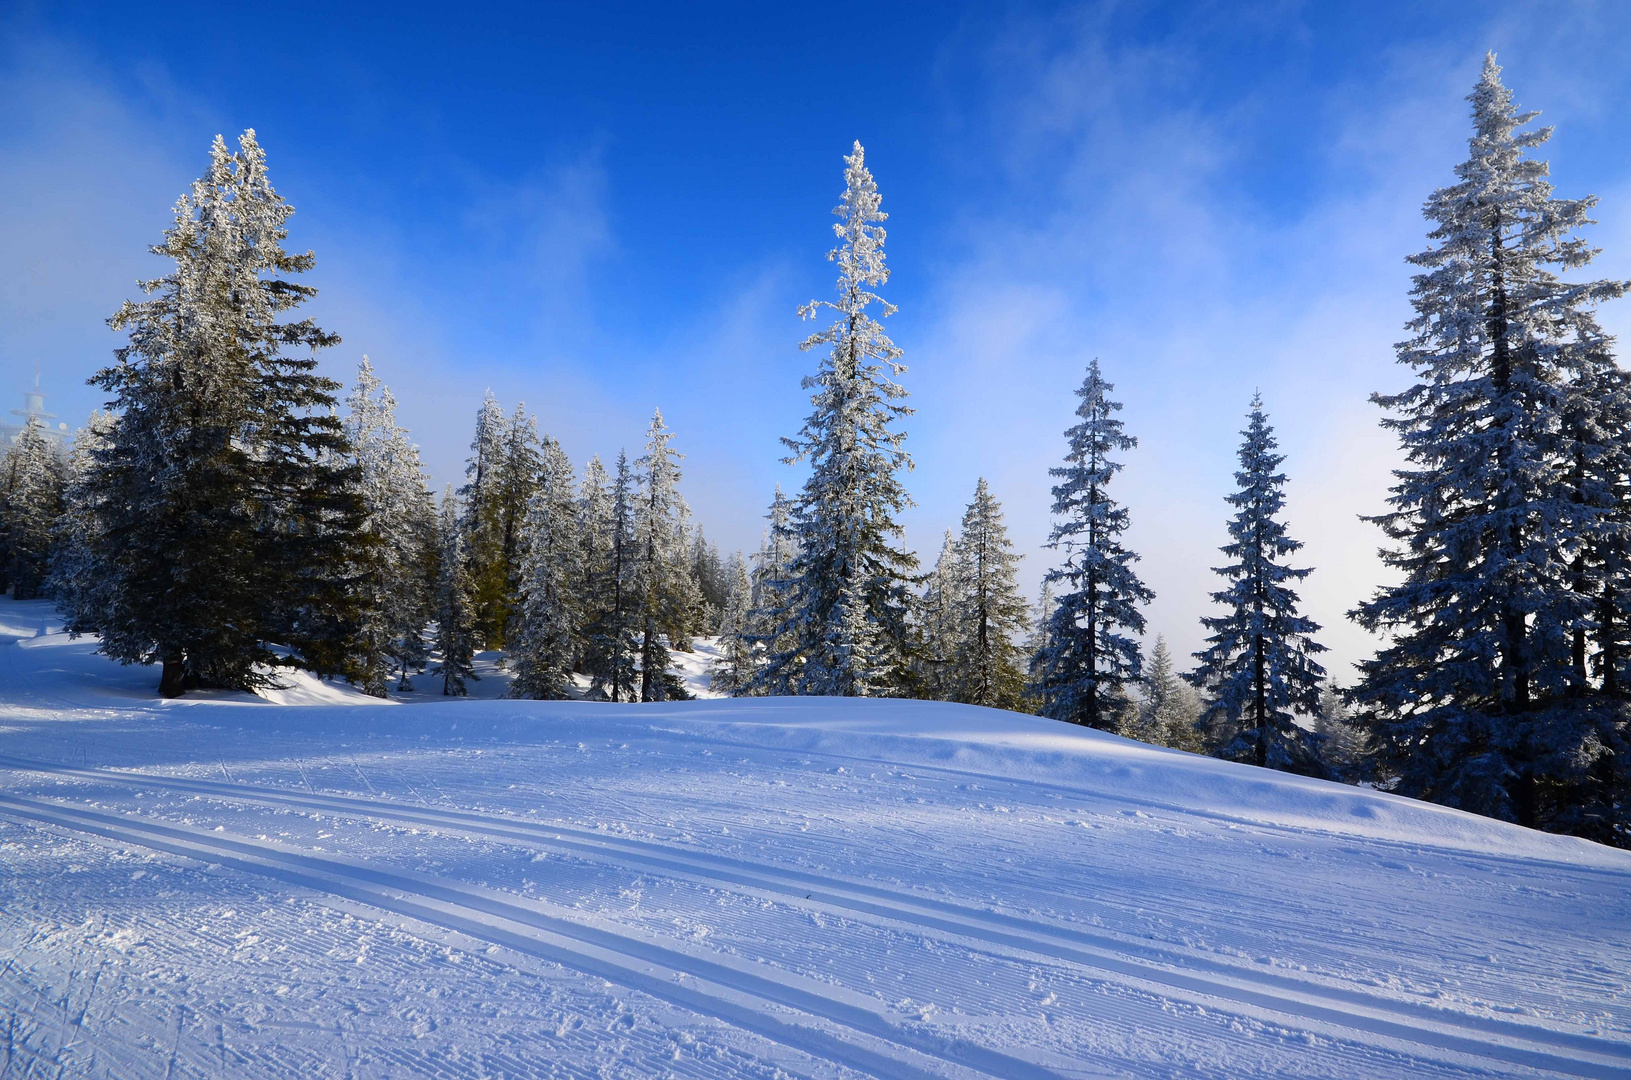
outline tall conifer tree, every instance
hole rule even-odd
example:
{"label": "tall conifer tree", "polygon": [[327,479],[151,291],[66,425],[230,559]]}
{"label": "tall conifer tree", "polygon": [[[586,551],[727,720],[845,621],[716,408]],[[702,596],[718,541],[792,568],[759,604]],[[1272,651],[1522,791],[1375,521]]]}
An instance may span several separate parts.
{"label": "tall conifer tree", "polygon": [[1114,387],[1105,381],[1095,358],[1078,393],[1080,422],[1065,432],[1069,443],[1065,465],[1049,471],[1062,482],[1053,488],[1053,513],[1061,519],[1051,531],[1048,546],[1066,552],[1065,566],[1048,571],[1046,582],[1066,587],[1056,598],[1044,647],[1031,658],[1032,689],[1042,701],[1044,716],[1113,731],[1124,711],[1124,686],[1141,678],[1141,653],[1133,634],[1143,633],[1146,620],[1136,605],[1150,602],[1154,596],[1132,569],[1137,557],[1119,539],[1128,526],[1128,512],[1109,496],[1108,486],[1122,466],[1112,455],[1135,448],[1137,440],[1125,434],[1116,413],[1123,407],[1108,396]]}
{"label": "tall conifer tree", "polygon": [[45,436],[39,418],[30,416],[17,441],[0,458],[0,536],[4,536],[4,575],[18,600],[35,599],[45,594],[55,525],[63,509],[63,497],[67,479],[64,463]]}
{"label": "tall conifer tree", "polygon": [[98,562],[101,530],[109,515],[105,504],[109,494],[99,486],[96,468],[97,455],[108,449],[114,422],[112,415],[97,409],[75,436],[67,468],[67,481],[64,493],[64,511],[54,527],[49,587],[60,611],[72,613],[106,611],[112,606],[106,593],[116,581]]}
{"label": "tall conifer tree", "polygon": [[803,350],[828,349],[815,374],[803,380],[815,406],[798,437],[783,440],[790,452],[787,463],[809,461],[811,473],[791,512],[791,527],[799,542],[786,578],[784,606],[776,612],[771,637],[781,644],[767,656],[764,679],[802,694],[850,696],[891,695],[902,691],[906,676],[908,587],[917,559],[902,548],[896,516],[911,503],[898,474],[912,466],[896,423],[912,412],[902,401],[907,393],[893,378],[904,372],[900,352],[867,309],[876,300],[884,317],[896,310],[871,290],[887,282],[880,197],[858,141],[846,161],[846,187],[834,229],[840,243],[828,255],[839,267],[837,302],[813,301],[799,310],[803,317],[814,318],[825,308],[836,314],[833,324],[802,342]]}
{"label": "tall conifer tree", "polygon": [[638,460],[640,489],[634,516],[634,584],[640,620],[640,701],[676,700],[690,697],[677,676],[670,672],[670,646],[688,645],[691,623],[702,601],[691,569],[688,539],[688,508],[678,490],[680,456],[670,445],[673,436],[657,410],[650,425],[645,455]]}
{"label": "tall conifer tree", "polygon": [[695,530],[690,556],[693,579],[700,599],[697,626],[703,633],[719,633],[718,627],[732,587],[728,570],[717,548],[708,541],[700,524]]}
{"label": "tall conifer tree", "polygon": [[433,617],[434,597],[426,572],[437,545],[435,508],[416,446],[395,420],[395,399],[364,356],[348,403],[349,414],[344,423],[363,514],[362,532],[367,542],[354,550],[359,629],[352,663],[357,681],[369,694],[385,697],[393,672],[407,685],[410,669],[421,669],[429,655],[424,630]]}
{"label": "tall conifer tree", "polygon": [[1149,661],[1145,666],[1144,678],[1145,696],[1139,718],[1139,730],[1129,733],[1145,742],[1198,753],[1204,749],[1196,724],[1202,711],[1193,690],[1176,672],[1171,653],[1163,634],[1157,636]]}
{"label": "tall conifer tree", "polygon": [[1224,615],[1201,619],[1211,633],[1206,649],[1194,655],[1201,663],[1189,679],[1213,695],[1202,722],[1214,735],[1220,756],[1314,776],[1324,773],[1314,736],[1295,722],[1294,712],[1310,718],[1318,715],[1324,669],[1312,658],[1325,649],[1311,638],[1320,627],[1297,612],[1298,597],[1292,587],[1312,571],[1287,567],[1281,560],[1302,548],[1302,543],[1290,538],[1281,517],[1286,476],[1278,470],[1283,461],[1258,395],[1254,396],[1239,452],[1238,491],[1225,498],[1238,511],[1227,527],[1231,541],[1220,549],[1231,562],[1214,570],[1230,583],[1211,598],[1228,609]]}
{"label": "tall conifer tree", "polygon": [[466,468],[466,483],[458,490],[464,511],[462,548],[467,562],[478,643],[487,648],[502,647],[505,612],[509,591],[509,569],[506,559],[506,534],[510,508],[507,504],[508,465],[511,448],[510,421],[489,389],[477,414],[475,431]]}
{"label": "tall conifer tree", "polygon": [[[168,275],[142,284],[152,299],[126,303],[109,323],[130,340],[92,381],[113,394],[107,445],[95,452],[93,485],[105,494],[93,536],[95,571],[103,577],[96,608],[64,610],[69,631],[99,633],[101,651],[125,663],[163,663],[160,691],[171,697],[205,683],[253,690],[276,683],[267,668],[294,661],[324,666],[347,637],[345,551],[355,540],[359,514],[344,465],[344,441],[334,409],[337,384],[315,374],[315,351],[338,341],[309,320],[279,321],[316,291],[287,277],[311,269],[313,255],[289,255],[281,246],[292,209],[272,190],[254,131],[246,131],[235,154],[217,137],[208,171],[176,205],[174,223],[154,252],[175,263]],[[270,640],[296,646],[292,660],[268,647]]]}
{"label": "tall conifer tree", "polygon": [[768,656],[792,654],[795,650],[790,622],[783,617],[789,607],[793,563],[799,547],[792,525],[792,504],[777,483],[766,517],[767,525],[751,568],[752,602],[744,633],[751,646],[755,666],[751,680],[737,690],[737,694],[768,695],[789,695],[794,693],[793,679],[798,669],[794,663],[772,667],[765,661]]}
{"label": "tall conifer tree", "polygon": [[587,464],[579,487],[577,531],[580,547],[576,588],[579,599],[577,669],[593,677],[597,670],[597,656],[591,639],[608,605],[605,585],[609,580],[609,570],[612,524],[611,482],[598,455],[593,455]]}
{"label": "tall conifer tree", "polygon": [[755,668],[754,645],[750,630],[752,603],[752,585],[746,562],[741,553],[737,551],[726,562],[722,573],[727,584],[725,604],[721,613],[719,636],[719,654],[711,665],[709,689],[734,696],[743,693],[751,686]]}
{"label": "tall conifer tree", "polygon": [[476,646],[476,623],[468,561],[464,548],[466,532],[464,510],[450,484],[442,495],[438,529],[440,550],[436,614],[437,624],[436,643],[440,661],[433,672],[443,678],[443,696],[465,696],[467,692],[466,680],[475,679],[473,663]]}
{"label": "tall conifer tree", "polygon": [[925,578],[924,590],[919,600],[917,621],[920,639],[916,654],[918,695],[929,700],[955,701],[959,681],[955,666],[962,651],[965,631],[962,607],[968,575],[964,552],[950,529],[944,532],[941,550],[933,567]]}
{"label": "tall conifer tree", "polygon": [[580,592],[582,544],[570,462],[556,441],[546,437],[542,445],[540,478],[517,544],[523,552],[520,591],[509,636],[514,674],[509,693],[513,698],[566,699],[578,650],[578,628],[582,617]]}
{"label": "tall conifer tree", "polygon": [[1599,493],[1587,491],[1581,470],[1626,436],[1622,427],[1593,432],[1587,421],[1601,390],[1616,382],[1607,339],[1590,311],[1594,304],[1623,294],[1624,282],[1563,282],[1557,272],[1583,267],[1597,252],[1577,236],[1597,200],[1554,198],[1546,163],[1528,157],[1552,132],[1528,127],[1536,114],[1518,112],[1491,53],[1471,96],[1473,132],[1457,183],[1434,192],[1425,205],[1431,246],[1409,260],[1422,270],[1413,279],[1410,336],[1396,351],[1420,380],[1401,393],[1372,398],[1391,413],[1382,423],[1399,434],[1408,464],[1397,472],[1388,512],[1374,519],[1395,544],[1383,557],[1403,578],[1351,613],[1362,626],[1390,637],[1351,692],[1368,714],[1384,769],[1396,774],[1400,792],[1529,825],[1581,829],[1590,823],[1568,820],[1585,784],[1624,731],[1623,710],[1592,692],[1576,649],[1602,614],[1585,557],[1613,552],[1625,529]]}
{"label": "tall conifer tree", "polygon": [[523,403],[518,403],[506,426],[504,453],[499,471],[497,492],[499,549],[498,567],[492,574],[492,586],[497,592],[491,601],[492,619],[501,635],[495,639],[501,646],[507,643],[513,607],[522,590],[525,521],[540,482],[543,466],[543,445],[535,417],[527,413]]}
{"label": "tall conifer tree", "polygon": [[620,451],[606,500],[602,554],[591,591],[596,605],[595,617],[587,626],[585,668],[592,680],[589,697],[614,702],[639,700],[639,680],[636,660],[639,644],[640,614],[636,575],[638,566],[635,515],[638,496],[637,483],[625,453]]}
{"label": "tall conifer tree", "polygon": [[959,702],[1016,710],[1024,704],[1025,686],[1021,655],[1015,639],[1027,628],[1028,606],[1017,590],[1016,576],[1018,560],[1004,526],[1001,508],[982,476],[964,517],[958,541],[964,578],[957,606],[961,631],[955,655],[956,688],[954,698]]}

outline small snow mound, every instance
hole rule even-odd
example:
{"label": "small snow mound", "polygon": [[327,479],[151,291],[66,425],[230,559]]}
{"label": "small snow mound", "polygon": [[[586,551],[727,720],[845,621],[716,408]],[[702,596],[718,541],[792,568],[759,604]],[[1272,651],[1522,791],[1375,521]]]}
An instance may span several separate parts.
{"label": "small snow mound", "polygon": [[281,687],[263,691],[260,697],[267,702],[278,705],[377,705],[386,703],[383,699],[370,696],[358,688],[345,682],[322,679],[309,672],[283,670],[276,675]]}

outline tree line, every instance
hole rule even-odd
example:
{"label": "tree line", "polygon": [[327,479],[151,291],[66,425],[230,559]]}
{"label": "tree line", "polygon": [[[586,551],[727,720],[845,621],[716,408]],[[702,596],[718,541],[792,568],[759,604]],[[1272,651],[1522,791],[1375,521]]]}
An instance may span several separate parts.
{"label": "tree line", "polygon": [[479,412],[464,484],[436,496],[388,391],[365,358],[341,417],[337,384],[316,373],[316,353],[339,339],[292,313],[314,290],[294,281],[314,260],[282,249],[290,207],[272,190],[253,130],[232,151],[221,138],[155,252],[174,265],[109,320],[129,341],[92,380],[112,395],[61,460],[32,425],[0,462],[0,568],[17,596],[54,595],[72,633],[95,633],[111,658],[160,666],[163,694],[209,685],[261,690],[290,664],[349,679],[377,696],[429,672],[447,695],[464,693],[480,650],[502,650],[515,697],[657,701],[686,696],[669,658],[699,636],[718,636],[712,688],[737,695],[913,696],[1018,710],[1271,768],[1359,782],[1538,827],[1627,844],[1631,589],[1631,390],[1592,311],[1627,283],[1563,280],[1598,253],[1578,236],[1596,200],[1554,198],[1546,164],[1529,154],[1552,134],[1516,107],[1491,55],[1470,98],[1474,131],[1456,181],[1428,198],[1428,248],[1413,257],[1412,318],[1397,357],[1416,381],[1402,392],[1373,396],[1406,453],[1379,524],[1399,577],[1349,614],[1385,642],[1344,689],[1318,663],[1320,627],[1298,611],[1299,549],[1284,520],[1284,461],[1260,396],[1248,406],[1206,644],[1183,673],[1159,636],[1146,656],[1144,607],[1153,599],[1124,540],[1130,511],[1113,496],[1123,457],[1137,448],[1099,361],[1088,366],[1053,488],[1052,568],[1035,607],[1021,597],[1001,506],[984,479],[927,571],[904,545],[898,517],[909,506],[902,354],[885,332],[885,213],[860,143],[845,160],[845,193],[835,215],[836,296],[799,309],[822,324],[802,344],[818,355],[805,425],[784,441],[787,463],[808,467],[800,491],[774,494],[759,550],[723,559],[689,518],[673,434],[656,412],[639,458],[590,459],[580,478],[562,449],[519,404],[508,416],[490,393]]}

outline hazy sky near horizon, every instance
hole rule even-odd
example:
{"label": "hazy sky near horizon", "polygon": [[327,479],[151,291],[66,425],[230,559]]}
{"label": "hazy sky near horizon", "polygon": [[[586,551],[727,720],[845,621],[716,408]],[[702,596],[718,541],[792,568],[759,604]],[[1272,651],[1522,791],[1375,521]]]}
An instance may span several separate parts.
{"label": "hazy sky near horizon", "polygon": [[[165,264],[148,254],[217,134],[256,128],[276,187],[295,207],[290,247],[316,251],[314,317],[345,340],[323,357],[326,372],[348,382],[365,352],[394,391],[437,485],[458,481],[482,392],[527,405],[577,462],[636,448],[659,405],[686,456],[684,491],[711,538],[726,548],[755,546],[774,484],[796,489],[803,473],[778,461],[808,410],[798,304],[832,292],[830,212],[842,190],[842,155],[859,138],[889,211],[890,332],[904,349],[911,402],[908,543],[930,561],[983,474],[1004,506],[1031,591],[1048,565],[1049,488],[1087,360],[1099,356],[1140,442],[1117,483],[1155,600],[1148,619],[1184,655],[1200,646],[1246,403],[1260,389],[1287,456],[1290,525],[1314,571],[1302,591],[1341,679],[1372,644],[1343,615],[1382,579],[1378,532],[1357,517],[1381,509],[1396,451],[1367,395],[1405,385],[1391,350],[1408,315],[1409,255],[1425,245],[1421,203],[1466,154],[1468,94],[1486,49],[1495,49],[1519,101],[1558,129],[1546,149],[1560,196],[1599,195],[1596,276],[1631,277],[1631,6],[1615,3],[878,4],[838,17],[830,6],[534,5],[280,5],[274,17],[255,7],[182,4],[10,4],[0,20],[0,391],[9,410],[41,362],[49,407],[74,426],[102,399],[85,381],[118,342],[103,320]],[[1631,332],[1631,302],[1601,313],[1611,332]]]}

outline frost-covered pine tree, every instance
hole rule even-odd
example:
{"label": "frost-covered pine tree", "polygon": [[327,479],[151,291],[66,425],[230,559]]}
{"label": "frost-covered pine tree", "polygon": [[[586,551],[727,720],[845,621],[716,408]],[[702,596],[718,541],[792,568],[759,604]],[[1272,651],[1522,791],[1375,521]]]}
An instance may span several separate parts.
{"label": "frost-covered pine tree", "polygon": [[[103,494],[93,564],[106,579],[97,590],[101,611],[65,610],[69,631],[100,633],[100,651],[124,663],[162,663],[161,692],[170,697],[205,684],[252,690],[276,684],[270,669],[290,662],[325,668],[342,656],[351,630],[346,572],[360,514],[344,464],[344,440],[334,408],[338,384],[316,374],[316,351],[339,341],[309,320],[280,321],[316,291],[288,278],[313,266],[313,255],[289,255],[282,246],[291,209],[272,188],[254,131],[245,131],[236,154],[217,136],[207,172],[176,205],[173,225],[153,252],[174,262],[170,274],[141,284],[151,299],[124,304],[109,325],[129,332],[129,342],[92,381],[112,393],[113,424],[105,447],[94,452],[94,484]],[[272,640],[295,647],[291,657],[269,648]]]}
{"label": "frost-covered pine tree", "polygon": [[766,517],[767,524],[749,570],[752,587],[751,604],[743,633],[751,647],[754,660],[753,674],[750,682],[737,690],[737,695],[774,696],[793,694],[796,665],[789,665],[773,670],[764,662],[767,656],[791,652],[795,645],[782,614],[787,610],[791,586],[791,570],[799,544],[792,530],[792,504],[777,483]]}
{"label": "frost-covered pine tree", "polygon": [[495,648],[502,644],[504,611],[508,593],[508,569],[505,558],[507,464],[511,440],[510,423],[494,395],[488,389],[478,412],[463,485],[458,491],[464,510],[464,552],[471,584],[478,639],[484,647]]}
{"label": "frost-covered pine tree", "polygon": [[803,341],[801,349],[828,348],[815,374],[803,380],[815,407],[797,437],[783,440],[790,452],[787,463],[809,462],[811,473],[791,512],[791,528],[799,544],[785,580],[785,605],[775,614],[771,636],[784,644],[767,654],[764,679],[802,694],[850,696],[892,695],[901,692],[907,677],[908,588],[918,561],[902,547],[896,516],[911,503],[898,474],[912,466],[896,423],[912,412],[902,402],[907,392],[893,379],[905,371],[900,352],[867,309],[876,300],[884,317],[896,310],[871,291],[888,281],[879,194],[858,141],[846,161],[846,187],[834,229],[840,243],[828,255],[839,267],[837,302],[813,301],[799,310],[808,319],[829,308],[837,315],[832,325]]}
{"label": "frost-covered pine tree", "polygon": [[1613,366],[1577,378],[1571,387],[1565,421],[1570,485],[1576,505],[1582,508],[1582,542],[1576,544],[1571,567],[1575,592],[1592,603],[1592,620],[1577,622],[1572,631],[1570,704],[1575,724],[1583,730],[1582,752],[1568,762],[1573,768],[1554,771],[1549,804],[1543,811],[1549,828],[1631,848],[1631,685],[1626,664],[1631,655],[1631,436],[1631,376]]}
{"label": "frost-covered pine tree", "polygon": [[635,546],[634,584],[640,616],[640,701],[678,700],[690,697],[680,680],[670,670],[670,645],[688,644],[690,628],[701,601],[690,565],[688,537],[688,508],[678,490],[680,454],[670,446],[673,436],[657,409],[649,427],[645,454],[639,460],[639,494],[634,516]]}
{"label": "frost-covered pine tree", "polygon": [[510,661],[514,675],[509,691],[510,697],[552,700],[567,698],[578,650],[581,601],[578,585],[581,579],[582,540],[578,534],[579,517],[571,463],[556,441],[546,436],[541,447],[539,480],[518,542],[523,553],[520,585],[510,634]]}
{"label": "frost-covered pine tree", "polygon": [[519,594],[522,572],[524,523],[539,482],[542,468],[542,444],[535,417],[527,413],[523,403],[518,403],[505,428],[504,449],[497,476],[497,527],[499,556],[485,584],[486,594],[478,586],[478,611],[486,604],[497,632],[494,647],[504,647],[512,620],[512,608]]}
{"label": "frost-covered pine tree", "polygon": [[62,511],[66,476],[63,462],[44,434],[40,419],[31,416],[14,444],[0,458],[0,535],[4,540],[4,576],[10,585],[15,599],[23,600],[39,598],[46,590],[54,527]]}
{"label": "frost-covered pine tree", "polygon": [[731,584],[726,565],[717,548],[706,539],[700,524],[695,530],[690,553],[691,570],[699,600],[696,627],[703,633],[718,634],[723,611],[728,601]]}
{"label": "frost-covered pine tree", "polygon": [[[639,490],[625,453],[620,451],[614,476],[605,492],[603,535],[598,548],[597,566],[590,580],[589,597],[595,606],[592,620],[587,624],[584,667],[591,680],[589,698],[616,702],[639,700],[638,650],[641,621],[636,577],[638,562],[634,522]],[[588,474],[584,486],[586,503],[592,491]],[[598,461],[591,463],[591,474],[603,472],[594,468]]]}
{"label": "frost-covered pine tree", "polygon": [[1372,743],[1365,729],[1354,722],[1341,690],[1333,681],[1327,681],[1321,691],[1319,712],[1314,721],[1314,731],[1321,738],[1320,751],[1328,771],[1333,779],[1354,783],[1367,778]]}
{"label": "frost-covered pine tree", "polygon": [[463,696],[467,693],[466,679],[476,679],[473,668],[476,628],[468,560],[464,547],[466,533],[466,512],[450,484],[444,491],[441,502],[438,529],[440,548],[436,612],[436,643],[439,659],[433,672],[443,678],[443,696]]}
{"label": "frost-covered pine tree", "polygon": [[390,632],[388,652],[398,672],[397,690],[412,690],[410,675],[425,669],[430,653],[429,625],[435,615],[436,593],[433,586],[440,555],[439,524],[436,507],[418,449],[404,428],[396,427],[389,448],[394,490],[397,494],[393,514],[394,525],[389,539],[398,591],[387,604]]}
{"label": "frost-covered pine tree", "polygon": [[95,561],[102,542],[100,531],[108,517],[104,504],[108,494],[98,486],[95,466],[97,453],[107,451],[115,418],[100,409],[91,414],[86,425],[76,432],[67,467],[67,481],[63,495],[64,511],[54,527],[48,587],[60,611],[70,613],[69,620],[84,626],[94,624],[96,613],[108,610],[112,605],[103,591],[111,587],[112,579]]}
{"label": "frost-covered pine tree", "polygon": [[1227,609],[1224,615],[1201,618],[1210,635],[1189,681],[1210,691],[1211,699],[1202,720],[1220,756],[1281,770],[1319,776],[1323,771],[1315,737],[1295,722],[1295,715],[1317,716],[1324,670],[1312,657],[1326,650],[1312,638],[1320,626],[1298,613],[1298,596],[1292,587],[1312,571],[1285,566],[1283,560],[1303,546],[1289,536],[1281,517],[1286,476],[1278,470],[1283,461],[1258,395],[1254,395],[1238,455],[1237,490],[1225,498],[1237,511],[1228,526],[1230,541],[1220,549],[1230,562],[1213,570],[1230,583],[1211,597]]}
{"label": "frost-covered pine tree", "polygon": [[1105,730],[1115,730],[1123,709],[1124,687],[1141,677],[1141,653],[1133,634],[1142,634],[1146,621],[1136,605],[1150,602],[1154,596],[1131,567],[1138,558],[1119,539],[1128,526],[1128,512],[1109,495],[1108,486],[1122,466],[1112,455],[1135,448],[1137,440],[1124,434],[1122,422],[1114,416],[1123,406],[1109,397],[1114,387],[1103,379],[1098,359],[1093,360],[1078,394],[1080,423],[1067,430],[1066,464],[1049,471],[1062,482],[1053,487],[1053,514],[1062,519],[1051,530],[1048,547],[1065,552],[1065,565],[1047,572],[1047,583],[1064,587],[1056,599],[1045,646],[1031,658],[1032,690],[1043,701],[1042,715]]}
{"label": "frost-covered pine tree", "polygon": [[963,648],[964,626],[963,600],[968,589],[968,568],[964,553],[950,529],[944,533],[941,550],[933,567],[925,578],[924,589],[917,606],[917,623],[919,642],[914,659],[917,670],[917,695],[929,700],[954,701],[960,684],[955,666]]}
{"label": "frost-covered pine tree", "polygon": [[610,480],[598,455],[593,455],[587,464],[579,488],[577,530],[580,547],[578,579],[574,586],[579,596],[580,622],[578,629],[578,670],[590,674],[594,664],[589,644],[590,628],[599,622],[604,605],[601,586],[606,579],[610,550],[612,519]]}
{"label": "frost-covered pine tree", "polygon": [[395,420],[395,399],[364,356],[360,364],[354,388],[346,403],[349,411],[345,425],[363,517],[361,532],[367,541],[354,550],[353,586],[358,594],[358,629],[352,665],[357,683],[370,695],[386,697],[393,673],[399,677],[399,686],[408,687],[410,670],[422,670],[429,654],[424,631],[433,616],[434,598],[427,573],[437,545],[435,508],[418,450]]}
{"label": "frost-covered pine tree", "polygon": [[1596,200],[1554,198],[1545,162],[1528,157],[1552,132],[1528,127],[1536,114],[1518,112],[1491,53],[1471,96],[1473,133],[1455,184],[1432,193],[1423,210],[1432,224],[1429,247],[1409,260],[1416,265],[1409,336],[1396,351],[1419,381],[1399,394],[1373,396],[1390,414],[1382,423],[1399,434],[1408,465],[1395,473],[1389,511],[1374,519],[1394,544],[1383,557],[1403,577],[1351,613],[1368,630],[1387,635],[1387,645],[1362,667],[1352,695],[1369,719],[1383,769],[1396,775],[1399,792],[1532,826],[1578,827],[1564,820],[1605,751],[1598,711],[1574,661],[1577,631],[1591,629],[1596,606],[1575,559],[1612,525],[1612,516],[1573,485],[1576,389],[1611,376],[1610,343],[1590,311],[1596,303],[1624,294],[1624,282],[1564,282],[1558,272],[1582,268],[1597,252],[1578,237]]}
{"label": "frost-covered pine tree", "polygon": [[1003,524],[1002,510],[982,476],[967,509],[957,543],[965,573],[958,601],[959,638],[954,669],[957,681],[954,701],[1011,710],[1023,707],[1025,696],[1023,659],[1016,642],[1028,623],[1028,606],[1017,590],[1016,576],[1018,560]]}
{"label": "frost-covered pine tree", "polygon": [[727,583],[724,606],[720,617],[718,655],[710,666],[709,689],[734,696],[744,693],[751,686],[755,669],[754,643],[750,631],[752,604],[752,583],[743,554],[737,551],[727,560],[723,569],[723,577]]}
{"label": "frost-covered pine tree", "polygon": [[1204,749],[1195,725],[1202,713],[1195,692],[1177,673],[1164,635],[1158,635],[1144,672],[1144,697],[1140,711],[1138,729],[1127,734],[1153,744],[1199,753]]}
{"label": "frost-covered pine tree", "polygon": [[[1056,606],[1053,595],[1051,583],[1045,577],[1040,587],[1037,602],[1031,613],[1030,632],[1024,644],[1024,654],[1028,657],[1034,658],[1046,648],[1051,640],[1049,630],[1053,612]],[[1033,686],[1032,700],[1039,713],[1046,705],[1046,701],[1035,695]]]}

